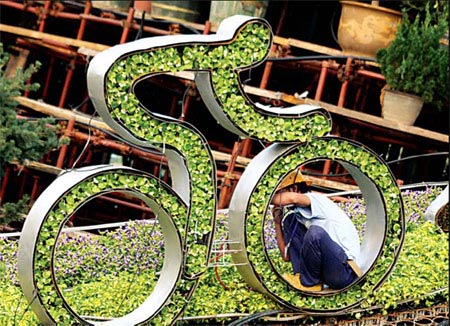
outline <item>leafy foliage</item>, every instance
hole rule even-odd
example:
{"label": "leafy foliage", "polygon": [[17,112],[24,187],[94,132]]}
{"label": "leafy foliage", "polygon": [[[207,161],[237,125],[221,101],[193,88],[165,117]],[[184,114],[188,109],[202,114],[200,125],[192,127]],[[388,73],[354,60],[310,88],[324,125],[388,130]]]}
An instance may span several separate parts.
{"label": "leafy foliage", "polygon": [[23,163],[26,160],[38,160],[46,153],[58,146],[58,139],[54,129],[49,128],[48,124],[54,123],[54,118],[45,118],[34,121],[23,119],[17,119],[16,114],[16,108],[18,103],[14,98],[20,95],[24,90],[37,90],[40,84],[34,83],[27,86],[27,81],[31,76],[40,66],[39,61],[29,66],[24,70],[18,69],[14,77],[8,78],[5,74],[6,66],[10,56],[8,53],[3,52],[3,45],[0,43],[0,178],[3,174],[5,165],[12,160],[16,159]]}
{"label": "leafy foliage", "polygon": [[[66,297],[61,297],[53,281],[54,264],[53,249],[58,246],[59,230],[75,211],[89,200],[105,191],[133,191],[154,201],[160,213],[165,212],[172,220],[178,231],[177,234],[184,235],[187,216],[186,207],[179,197],[163,182],[148,174],[126,171],[117,168],[109,171],[98,172],[76,184],[54,203],[54,209],[48,212],[44,218],[36,244],[33,258],[34,264],[34,276],[36,280],[36,287],[42,302],[52,319],[56,323],[66,325],[78,324],[76,318],[62,305]],[[69,274],[70,281],[67,281],[67,275],[61,275],[61,269],[57,270],[58,274],[56,278],[62,281],[58,288],[64,288],[75,285],[70,275],[82,279],[81,284],[92,278],[105,276],[105,264],[115,255],[110,251],[101,255],[97,251],[106,249],[97,246],[95,252],[90,254],[81,249],[77,251],[80,255],[72,255],[67,252],[56,256],[61,259],[77,257],[77,261],[63,269],[65,274]],[[164,320],[152,320],[158,325],[170,323],[183,307],[186,301],[184,294],[190,292],[196,281],[179,279],[170,301],[163,306],[161,312],[156,318],[164,318]],[[130,261],[130,256],[134,251],[122,244],[121,252],[126,266]],[[116,266],[108,265],[116,272],[129,272],[130,268],[121,269]],[[140,262],[146,256],[138,255],[135,262]],[[77,265],[81,264],[83,259],[85,267],[80,269]],[[161,244],[157,243],[155,250],[161,250]],[[157,268],[158,264],[152,264],[152,269]],[[186,265],[195,263],[187,260]],[[85,265],[98,265],[93,267],[86,267]],[[197,254],[196,259],[202,260]],[[145,236],[151,236],[147,231]],[[146,246],[147,251],[152,249]],[[59,247],[64,250],[65,246]],[[131,271],[136,271],[132,267]]]}
{"label": "leafy foliage", "polygon": [[23,220],[25,215],[28,211],[28,203],[30,199],[28,195],[24,195],[22,199],[21,199],[16,203],[12,203],[8,202],[4,204],[1,209],[4,212],[0,216],[0,224],[8,225],[10,222]]}
{"label": "leafy foliage", "polygon": [[432,18],[432,22],[436,23],[440,20],[448,21],[448,9],[449,5],[448,1],[436,0],[423,1],[409,0],[405,0],[401,3],[401,7],[405,9],[408,13],[414,14],[414,13],[422,15],[429,9]]}
{"label": "leafy foliage", "polygon": [[55,256],[56,263],[54,267],[57,281],[65,283],[70,288],[82,283],[87,279],[96,280],[106,276],[114,276],[124,272],[135,272],[139,274],[146,270],[159,271],[161,267],[164,246],[162,233],[157,223],[141,222],[134,222],[115,231],[102,232],[100,236],[88,234],[69,235],[58,238]]}
{"label": "leafy foliage", "polygon": [[[147,296],[157,280],[150,265],[154,264],[153,257],[146,251],[153,251],[159,247],[160,236],[151,237],[150,243],[145,241],[145,233],[152,230],[152,226],[146,223],[134,223],[115,231],[104,233],[99,240],[77,239],[66,233],[61,237],[60,258],[57,265],[60,286],[67,283],[67,287],[62,286],[65,297],[79,314],[94,316],[116,316],[129,312]],[[402,194],[408,215],[407,232],[403,249],[395,268],[385,283],[363,302],[366,308],[379,306],[385,314],[395,308],[401,300],[412,300],[412,306],[431,305],[438,299],[429,293],[442,288],[448,289],[448,234],[442,233],[432,223],[424,222],[423,215],[424,210],[439,193],[439,188],[432,187],[419,191],[407,191]],[[277,303],[248,287],[242,279],[234,266],[229,265],[207,270],[195,292],[183,316],[213,316],[219,313],[254,313],[269,310],[282,309]],[[37,320],[17,286],[17,241],[0,240],[0,319],[0,324],[6,326],[38,325]],[[102,252],[106,247],[111,255],[108,263],[99,259],[97,271],[109,268],[106,274],[91,278],[86,274],[77,276],[77,282],[71,284],[72,269],[77,263],[79,258],[84,259]],[[364,221],[364,202],[357,198],[353,198],[350,203],[342,206],[359,227]],[[218,213],[218,233],[221,239],[226,239],[228,226],[227,222],[228,218],[227,213]],[[124,255],[129,250],[133,251],[128,260],[124,259]],[[149,262],[149,270],[141,269],[142,273],[136,272]],[[124,300],[125,290],[130,286],[129,296]],[[273,231],[266,235],[268,239],[276,237]],[[228,255],[224,261],[232,263]],[[130,241],[126,245],[121,239]],[[143,255],[149,255],[142,260]],[[219,280],[228,288],[222,286]],[[420,300],[425,296],[427,300]]]}
{"label": "leafy foliage", "polygon": [[[248,254],[255,258],[255,269],[264,279],[267,286],[295,306],[325,309],[347,306],[372,294],[375,299],[385,300],[388,308],[396,297],[377,292],[370,292],[372,286],[392,264],[396,251],[400,250],[402,221],[396,220],[401,209],[401,201],[398,189],[394,184],[387,168],[365,149],[350,143],[330,138],[310,141],[305,148],[278,162],[253,196],[251,211],[253,223],[248,225]],[[261,49],[268,36],[268,31],[247,27],[243,30],[251,36],[251,41],[215,45],[208,49],[199,44],[195,48],[159,49],[149,53],[137,53],[121,59],[109,71],[106,84],[108,104],[115,120],[129,129],[138,139],[167,144],[186,154],[186,161],[193,181],[190,218],[195,221],[196,228],[191,230],[183,226],[190,226],[185,206],[169,193],[162,192],[151,179],[117,173],[106,173],[80,183],[60,198],[42,226],[34,261],[40,299],[50,307],[49,312],[56,322],[63,324],[74,322],[62,306],[63,302],[53,286],[50,248],[55,247],[60,225],[86,200],[108,189],[123,190],[128,189],[157,197],[162,208],[171,214],[181,236],[186,237],[188,257],[185,263],[189,274],[203,272],[202,259],[207,247],[196,243],[196,231],[202,236],[212,231],[210,213],[214,214],[213,165],[209,164],[208,148],[203,145],[204,139],[185,124],[168,123],[162,119],[152,119],[129,90],[142,76],[166,71],[205,69],[222,63],[223,67],[214,71],[213,78],[217,99],[227,108],[226,113],[252,136],[269,140],[297,140],[299,126],[315,129],[313,133],[300,136],[300,141],[314,135],[322,136],[329,131],[329,122],[323,117],[283,120],[272,116],[261,123],[259,115],[248,112],[250,108],[243,97],[235,95],[238,85],[235,74],[230,68],[252,63],[254,59],[263,59],[266,52],[262,50],[252,59],[251,44]],[[381,260],[367,280],[367,288],[353,288],[349,296],[323,299],[305,298],[275,283],[271,269],[264,269],[262,258],[264,242],[261,238],[260,221],[270,196],[271,185],[296,162],[304,162],[317,157],[337,158],[361,167],[361,171],[373,179],[384,194],[389,215],[386,247],[380,255]],[[102,251],[115,252],[122,242],[105,240],[93,245],[93,254],[67,243],[60,246],[63,251],[59,261],[63,267],[57,271],[58,287],[64,291],[64,297],[79,314],[113,316],[122,313],[134,309],[145,296],[141,292],[151,292],[157,275],[153,270],[147,275],[139,274],[142,254],[125,253],[120,256],[133,259],[111,264],[113,272],[109,274],[104,263],[110,256],[100,256],[94,247],[99,244]],[[241,280],[233,266],[221,274],[229,287],[229,292],[218,286],[212,269],[206,269],[185,314],[194,316],[241,312],[249,313],[278,308],[278,304],[251,289]],[[191,291],[197,284],[189,280],[181,279],[174,294],[158,316],[151,322],[159,325],[171,322],[178,311],[188,304]],[[18,324],[34,323],[34,316],[28,317],[28,309],[18,299],[16,308],[11,309],[10,302],[5,305],[6,315],[0,308],[0,321],[10,325],[12,314],[16,325],[17,310],[21,312]],[[131,286],[138,295],[127,297],[123,307],[123,289]],[[78,268],[79,253],[87,263],[95,265],[94,269]],[[425,292],[446,282],[441,279],[433,280]],[[7,270],[8,266],[0,258],[0,269]],[[14,291],[6,287],[5,294],[11,296]],[[419,236],[425,239],[429,234],[425,232]],[[72,276],[80,278],[75,283]],[[443,255],[436,255],[441,262]],[[251,51],[242,57],[246,50]]]}
{"label": "leafy foliage", "polygon": [[206,145],[207,141],[191,127],[182,123],[175,124],[172,119],[167,120],[160,116],[155,116],[145,110],[132,90],[135,84],[145,77],[164,72],[174,72],[188,70],[211,70],[212,82],[217,102],[219,102],[225,113],[236,126],[250,136],[260,139],[272,141],[288,141],[305,140],[316,135],[323,135],[330,131],[330,121],[321,114],[309,114],[302,117],[281,118],[276,116],[264,116],[257,112],[240,91],[238,70],[264,60],[270,48],[270,29],[260,22],[244,25],[233,41],[208,45],[202,44],[192,44],[163,48],[156,48],[138,52],[132,52],[122,57],[114,63],[105,78],[106,93],[105,98],[112,118],[131,132],[137,139],[174,148],[185,156],[191,180],[191,206],[195,208],[190,211],[190,220],[195,221],[195,232],[187,231],[188,241],[187,265],[188,273],[192,275],[201,273],[204,269],[200,259],[207,256],[207,246],[197,243],[196,238],[208,237],[212,228],[211,223],[215,208],[215,190],[212,159]]}
{"label": "leafy foliage", "polygon": [[[11,160],[15,159],[22,163],[28,160],[40,160],[42,155],[59,146],[56,128],[49,128],[49,124],[54,122],[54,118],[44,118],[35,120],[21,119],[17,119],[16,110],[18,103],[14,98],[20,95],[24,90],[37,90],[40,86],[36,83],[28,85],[27,81],[31,76],[40,66],[39,61],[29,66],[24,70],[18,69],[14,77],[7,77],[5,74],[6,68],[10,55],[3,50],[3,46],[0,42],[0,178],[3,176],[5,167]],[[14,204],[15,203],[4,204],[0,218],[0,224],[6,224],[12,221],[21,219],[20,214],[24,212],[24,198],[20,203]]]}
{"label": "leafy foliage", "polygon": [[[381,71],[385,78],[389,88],[395,91],[409,93],[421,97],[425,103],[441,98],[448,98],[449,72],[448,49],[440,44],[440,39],[444,37],[446,31],[448,31],[447,20],[443,18],[439,19],[436,23],[433,23],[433,18],[427,5],[424,12],[425,16],[423,18],[419,15],[412,21],[410,21],[405,11],[403,11],[403,19],[398,28],[397,33],[395,38],[388,48],[384,49],[380,49],[377,53],[376,58],[381,67]],[[447,8],[447,14],[442,13],[443,17],[448,16],[448,5]]]}
{"label": "leafy foliage", "polygon": [[[364,147],[348,141],[331,137],[322,137],[303,144],[288,154],[280,158],[268,169],[266,174],[259,182],[252,194],[249,203],[249,209],[246,217],[247,253],[253,267],[268,291],[277,296],[286,303],[299,309],[330,310],[344,309],[363,300],[389,272],[395,261],[395,257],[401,248],[403,233],[403,216],[400,192],[386,165]],[[373,268],[366,274],[364,283],[356,284],[344,292],[337,292],[327,296],[314,297],[293,291],[285,291],[286,284],[273,271],[264,252],[259,248],[264,248],[263,241],[259,235],[263,233],[263,220],[273,189],[269,185],[275,184],[282,176],[298,167],[299,163],[305,164],[312,160],[320,159],[325,158],[346,162],[359,167],[362,173],[369,177],[382,193],[384,197],[387,222],[386,226],[385,241]]]}

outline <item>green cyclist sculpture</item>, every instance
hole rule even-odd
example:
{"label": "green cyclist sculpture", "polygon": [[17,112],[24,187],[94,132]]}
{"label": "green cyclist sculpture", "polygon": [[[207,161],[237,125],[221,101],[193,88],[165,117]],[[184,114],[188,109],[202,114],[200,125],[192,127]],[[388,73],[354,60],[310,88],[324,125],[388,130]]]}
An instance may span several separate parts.
{"label": "green cyclist sculpture", "polygon": [[[142,80],[158,74],[191,71],[195,73],[195,81],[203,100],[214,117],[223,127],[235,134],[272,143],[252,160],[244,172],[234,192],[230,205],[230,238],[236,250],[233,258],[238,264],[238,270],[251,287],[264,293],[289,309],[319,314],[331,311],[344,311],[357,306],[366,295],[381,285],[395,264],[402,245],[405,227],[401,196],[392,174],[386,164],[371,150],[356,142],[330,135],[332,123],[329,113],[322,108],[306,105],[289,108],[263,108],[254,104],[245,94],[240,77],[241,72],[263,63],[267,58],[272,42],[271,28],[265,20],[246,16],[233,16],[224,20],[215,35],[176,35],[148,38],[115,46],[96,55],[90,64],[87,76],[89,96],[102,119],[124,139],[140,147],[160,151],[167,156],[172,182],[170,186],[150,174],[127,167],[107,166],[92,166],[62,173],[39,197],[26,220],[19,245],[19,278],[24,293],[40,322],[46,325],[129,325],[174,323],[181,314],[202,275],[208,266],[214,234],[216,214],[216,167],[206,138],[191,124],[156,113],[143,106],[135,94],[134,87]],[[358,183],[367,205],[367,232],[362,241],[362,278],[344,289],[314,296],[292,288],[288,295],[279,293],[278,288],[287,286],[266,255],[263,237],[250,236],[249,229],[263,234],[266,213],[275,190],[284,177],[304,163],[327,159],[339,161]],[[165,238],[163,270],[154,290],[141,305],[127,315],[112,320],[95,323],[84,319],[72,310],[59,289],[53,270],[55,244],[65,222],[76,210],[95,197],[113,191],[123,191],[141,199],[155,212]],[[312,299],[316,308],[311,310]]]}

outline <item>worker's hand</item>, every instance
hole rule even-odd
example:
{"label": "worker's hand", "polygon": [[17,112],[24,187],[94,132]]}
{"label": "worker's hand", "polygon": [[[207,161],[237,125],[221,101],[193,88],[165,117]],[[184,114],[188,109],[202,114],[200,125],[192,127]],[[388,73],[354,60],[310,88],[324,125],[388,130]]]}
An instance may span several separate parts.
{"label": "worker's hand", "polygon": [[280,224],[282,220],[283,214],[283,207],[281,206],[275,205],[272,209],[272,214],[274,218],[275,223]]}

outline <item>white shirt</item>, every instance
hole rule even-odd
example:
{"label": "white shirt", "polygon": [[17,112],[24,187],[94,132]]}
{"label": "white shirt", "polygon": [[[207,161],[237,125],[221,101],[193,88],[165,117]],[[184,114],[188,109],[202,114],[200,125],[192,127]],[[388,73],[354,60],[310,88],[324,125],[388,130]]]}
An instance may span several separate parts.
{"label": "white shirt", "polygon": [[351,220],[344,211],[327,197],[323,195],[312,193],[306,193],[305,195],[309,197],[311,202],[311,206],[305,207],[296,206],[293,211],[300,214],[296,215],[299,222],[303,224],[308,228],[312,225],[316,225],[321,227],[327,232],[331,239],[335,242],[342,248],[349,258],[358,262],[358,258],[360,253],[360,243],[358,233]]}

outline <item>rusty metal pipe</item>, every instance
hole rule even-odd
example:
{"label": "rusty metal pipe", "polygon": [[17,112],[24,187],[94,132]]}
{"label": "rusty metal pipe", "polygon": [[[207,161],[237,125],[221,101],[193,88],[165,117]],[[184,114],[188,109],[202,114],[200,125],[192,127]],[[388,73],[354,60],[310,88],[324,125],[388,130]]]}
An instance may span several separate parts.
{"label": "rusty metal pipe", "polygon": [[231,186],[229,183],[230,177],[232,173],[234,170],[237,158],[237,157],[241,151],[242,147],[242,142],[235,142],[233,148],[232,154],[230,160],[228,164],[226,173],[223,178],[223,181],[220,193],[218,207],[220,209],[225,208],[227,203],[228,191],[230,190]]}
{"label": "rusty metal pipe", "polygon": [[90,14],[84,15],[86,14],[80,14],[76,16],[78,16],[78,19],[82,18],[87,20],[88,21],[96,22],[105,24],[109,25],[118,26],[122,26],[124,21],[111,18],[104,17],[100,17]]}
{"label": "rusty metal pipe", "polygon": [[18,3],[13,1],[9,1],[8,0],[4,1],[0,1],[0,7],[1,5],[16,9],[29,12],[34,14],[39,15],[39,8],[28,6],[27,7],[26,3]]}
{"label": "rusty metal pipe", "polygon": [[81,19],[82,14],[78,14],[66,12],[59,11],[61,12],[53,12],[49,13],[52,17],[66,19],[77,20]]}
{"label": "rusty metal pipe", "polygon": [[131,6],[130,5],[126,21],[123,27],[123,30],[120,41],[118,42],[121,44],[126,42],[129,32],[130,26],[133,20],[134,14],[135,9]]}
{"label": "rusty metal pipe", "polygon": [[361,75],[367,77],[374,78],[372,79],[377,79],[383,81],[385,81],[385,77],[380,73],[378,73],[370,71],[363,69],[357,71],[357,75]]}
{"label": "rusty metal pipe", "polygon": [[209,20],[205,22],[204,28],[202,34],[204,35],[208,35],[210,32],[211,27],[211,23]]}
{"label": "rusty metal pipe", "polygon": [[348,82],[349,84],[348,77],[350,76],[351,72],[351,66],[353,59],[349,57],[346,60],[346,66],[345,64],[346,69],[345,74],[346,79],[342,82],[341,88],[340,92],[337,106],[339,107],[343,107],[345,103],[346,95],[348,87]]}
{"label": "rusty metal pipe", "polygon": [[326,179],[327,179],[327,178],[326,174],[327,176],[330,172],[331,168],[331,162],[333,161],[329,160],[325,160],[324,165],[322,171],[322,173],[324,176],[320,178]]}
{"label": "rusty metal pipe", "polygon": [[[56,167],[58,168],[62,168],[68,148],[68,145],[66,144],[61,146],[59,154],[57,160]],[[66,137],[67,135],[68,137],[73,130],[75,123],[75,119],[73,118],[71,119],[70,119],[66,128],[65,133]]]}
{"label": "rusty metal pipe", "polygon": [[[76,58],[72,58],[69,63],[68,68],[68,69],[64,83],[63,89],[61,93],[60,99],[58,105],[60,107],[64,107],[67,96],[74,71],[76,62]],[[77,39],[82,39],[82,38],[84,34],[86,24],[86,20],[82,19],[80,23],[80,24],[77,35]],[[88,3],[89,3],[85,8],[85,13],[88,13],[91,8],[89,0]]]}
{"label": "rusty metal pipe", "polygon": [[28,172],[27,170],[20,167],[19,174],[21,173],[22,175],[20,182],[20,188],[19,186],[18,197],[16,198],[20,199],[23,198],[24,193],[27,179]]}
{"label": "rusty metal pipe", "polygon": [[69,153],[69,158],[67,166],[71,167],[73,168],[76,160],[77,154],[77,146],[71,146],[70,155]]}
{"label": "rusty metal pipe", "polygon": [[[56,12],[50,11],[47,15],[57,18],[70,19],[75,20],[79,20],[83,18],[87,21],[91,21],[115,26],[123,26],[123,21],[109,18],[100,17],[89,14],[78,14],[66,12]],[[2,5],[16,9],[20,10],[24,10],[34,14],[39,15],[39,8],[35,7],[26,6],[22,4],[11,1],[0,1],[0,6]],[[175,33],[169,31],[156,28],[148,26],[144,26],[143,29],[144,31],[152,34],[161,35],[171,35]],[[136,30],[140,30],[140,25],[136,23],[130,23],[128,27]]]}
{"label": "rusty metal pipe", "polygon": [[177,102],[178,100],[176,95],[173,95],[172,98],[170,107],[169,112],[169,116],[174,117],[177,104]]}
{"label": "rusty metal pipe", "polygon": [[33,203],[35,199],[36,199],[38,195],[39,185],[39,177],[34,175],[33,178],[34,179],[33,184],[32,190],[30,196],[30,203]]}
{"label": "rusty metal pipe", "polygon": [[[29,96],[30,90],[28,89],[24,91],[24,94],[23,92],[24,97],[28,97]],[[32,77],[31,77],[27,80],[26,85],[28,86],[32,85],[31,84]]]}
{"label": "rusty metal pipe", "polygon": [[43,89],[42,95],[42,99],[45,101],[48,91],[52,75],[55,59],[54,55],[50,57],[50,62],[49,67],[47,70],[46,78],[45,83]]}
{"label": "rusty metal pipe", "polygon": [[241,156],[246,157],[248,157],[250,153],[252,146],[252,140],[249,138],[247,138],[243,140],[243,145],[242,149]]}
{"label": "rusty metal pipe", "polygon": [[[63,89],[61,93],[60,99],[58,105],[60,107],[64,107],[67,96],[74,71],[76,62],[76,58],[72,58],[69,63],[68,68],[68,69],[64,83]],[[77,39],[82,39],[85,30],[86,20],[81,20],[77,35]],[[85,7],[85,12],[89,12],[90,8],[90,4]]]}
{"label": "rusty metal pipe", "polygon": [[48,13],[50,8],[51,2],[50,0],[46,0],[44,6],[43,10],[38,16],[40,20],[38,31],[41,32],[43,32],[45,27],[45,22],[47,17],[47,13]]}
{"label": "rusty metal pipe", "polygon": [[321,68],[321,70],[317,87],[315,97],[314,99],[318,101],[320,101],[321,100],[325,84],[328,72],[328,68],[330,67],[330,63],[327,61],[322,61]]}
{"label": "rusty metal pipe", "polygon": [[[356,75],[359,75],[376,79],[384,81],[385,80],[384,76],[380,73],[378,73],[373,71],[367,70],[363,68],[356,71]],[[333,61],[327,61],[328,63],[329,72],[335,72],[340,66],[341,65]],[[303,61],[303,64],[314,67],[319,65],[323,66],[323,62],[325,62],[325,60],[321,61],[316,61],[306,60],[308,61]],[[288,57],[290,56],[285,56]]]}
{"label": "rusty metal pipe", "polygon": [[160,164],[167,165],[167,158],[163,155],[152,153],[138,149],[122,143],[117,142],[113,140],[105,139],[101,137],[94,136],[90,136],[82,132],[73,131],[68,135],[72,138],[79,140],[85,141],[90,140],[94,145],[98,145],[106,147],[127,155],[134,155],[152,162]]}
{"label": "rusty metal pipe", "polygon": [[58,104],[58,108],[59,107],[63,108],[65,104],[66,99],[70,84],[73,74],[73,72],[75,68],[75,59],[71,59],[68,65],[68,69],[64,83],[63,89],[61,93],[60,99]]}
{"label": "rusty metal pipe", "polygon": [[0,192],[0,206],[3,202],[9,180],[11,172],[11,168],[10,165],[6,165],[3,178],[2,177],[2,182]]}
{"label": "rusty metal pipe", "polygon": [[[87,21],[86,20],[84,17],[81,17],[81,20],[79,28],[76,39],[82,39],[85,29]],[[85,5],[84,11],[84,15],[88,15],[90,11],[92,6],[91,1],[87,1]]]}

